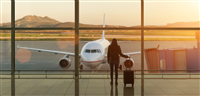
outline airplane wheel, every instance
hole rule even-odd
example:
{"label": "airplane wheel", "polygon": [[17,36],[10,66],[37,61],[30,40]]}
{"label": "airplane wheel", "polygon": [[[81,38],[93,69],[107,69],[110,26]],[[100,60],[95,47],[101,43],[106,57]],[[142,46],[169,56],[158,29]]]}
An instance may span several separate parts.
{"label": "airplane wheel", "polygon": [[79,66],[80,70],[83,70],[83,65],[81,65]]}
{"label": "airplane wheel", "polygon": [[121,66],[120,64],[119,69],[122,70],[122,65]]}

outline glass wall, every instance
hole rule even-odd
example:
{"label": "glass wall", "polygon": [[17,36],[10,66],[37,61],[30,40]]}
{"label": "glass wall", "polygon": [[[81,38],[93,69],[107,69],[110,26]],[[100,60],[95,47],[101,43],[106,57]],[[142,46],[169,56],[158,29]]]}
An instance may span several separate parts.
{"label": "glass wall", "polygon": [[[188,73],[196,73],[188,70],[199,70],[199,60],[198,56],[199,52],[199,40],[198,31],[190,30],[158,30],[155,28],[175,28],[179,27],[186,28],[199,27],[199,1],[178,0],[174,1],[170,1],[158,0],[160,1],[145,0],[144,7],[144,18],[145,28],[153,27],[154,29],[144,30],[144,46],[145,50],[144,68],[141,68],[141,54],[129,55],[134,62],[134,66],[130,69],[135,71],[135,81],[134,88],[130,88],[130,90],[124,87],[122,71],[120,71],[119,84],[115,91],[115,95],[140,95],[143,90],[145,95],[190,95],[191,90],[193,95],[197,95],[199,86],[197,86],[199,82],[196,80],[187,81],[183,80],[155,80],[155,78],[188,78]],[[31,72],[34,70],[41,70],[39,72],[46,72],[45,70],[49,70],[48,72],[55,72],[53,70],[64,70],[72,72],[74,71],[75,63],[74,52],[75,42],[74,42],[76,34],[74,32],[75,25],[74,14],[74,0],[51,1],[47,0],[28,1],[16,0],[15,13],[15,28],[31,28],[29,29],[15,30],[15,35],[16,63],[15,70],[33,70],[31,71],[22,71],[25,72]],[[88,51],[83,48],[92,41],[102,42],[103,27],[104,17],[105,15],[105,28],[112,28],[114,29],[105,30],[105,39],[108,40],[107,44],[108,46],[113,38],[117,38],[118,42],[124,54],[131,54],[134,52],[141,52],[141,29],[140,31],[141,25],[141,0],[129,0],[125,1],[119,0],[104,1],[92,0],[80,0],[80,4],[79,8],[80,12],[79,16],[80,20],[79,27],[81,27],[79,33],[79,43],[80,63],[79,67],[81,71],[90,74],[103,72],[105,70],[110,70],[105,58],[105,64],[95,64],[98,66],[90,66],[90,64],[83,63],[85,59],[82,53],[87,53]],[[11,44],[10,40],[11,36],[11,31],[9,30],[0,30],[0,57],[1,63],[0,70],[10,70],[11,48]],[[79,90],[87,90],[94,93],[96,89],[100,93],[104,92],[108,95],[113,95],[113,87],[109,86],[110,78],[105,80],[86,80],[87,84],[80,84],[82,88]],[[10,28],[11,26],[10,20],[11,16],[10,7],[11,1],[5,0],[1,3],[1,28]],[[1,80],[4,82],[0,86],[3,86],[1,93],[6,92],[9,94],[11,89],[10,80]],[[106,75],[99,75],[91,76],[87,75],[86,78],[94,78],[98,77],[103,78],[109,78],[109,73]],[[125,59],[121,58],[120,62],[122,70],[126,70],[125,65]],[[108,52],[95,49],[89,49],[89,52],[99,53],[104,52],[105,54]],[[41,82],[49,86],[58,81],[52,80],[50,83],[45,81]],[[71,83],[60,80],[59,79],[58,87],[61,83],[65,82],[66,85],[71,86]],[[145,79],[141,77],[141,69],[145,69]],[[55,77],[69,77],[65,75],[56,75]],[[28,75],[31,77],[36,78],[41,76]],[[30,94],[34,91],[38,91],[37,87],[35,89],[29,92]],[[108,85],[100,84],[105,81]],[[181,73],[181,75],[174,75],[174,73]],[[39,85],[40,89],[46,85]],[[66,92],[73,92],[72,88]],[[187,70],[185,71],[176,71],[178,70]],[[97,48],[99,46],[91,46]],[[89,55],[92,59],[93,55]],[[69,78],[73,78],[74,74]],[[40,80],[36,80],[38,84]],[[77,83],[72,82],[76,86]],[[126,29],[121,29],[119,28],[128,28]],[[134,30],[130,30],[131,27]],[[130,92],[124,92],[128,90]],[[44,95],[46,91],[42,93]],[[196,77],[199,78],[198,74]],[[40,77],[45,78],[45,76]]]}
{"label": "glass wall", "polygon": [[[16,0],[16,27],[21,28],[58,28],[64,28],[62,27],[70,28],[67,30],[16,30],[16,40],[22,40],[15,43],[20,47],[23,43],[20,41],[29,40],[27,41],[41,40],[55,40],[60,41],[73,40],[73,36],[75,36],[71,28],[74,28],[74,1],[60,1],[55,3],[55,1],[26,1]],[[102,1],[91,1],[81,0],[80,3],[80,21],[80,28],[98,28],[102,27],[103,19],[105,12],[105,23],[106,28],[129,28],[135,27],[139,28],[141,22],[140,21],[141,17],[140,12],[140,1],[136,0],[124,1],[108,1],[110,2]],[[172,2],[166,1],[157,1],[145,0],[145,27],[153,26],[157,28],[170,27],[199,27],[198,18],[198,5],[195,0],[190,2],[186,0],[183,2],[177,0]],[[152,48],[153,44],[160,45],[151,40],[162,41],[172,41],[176,40],[185,43],[192,40],[195,41],[195,35],[196,31],[168,30],[170,31],[156,30],[146,30],[144,31],[146,43],[144,48]],[[135,41],[139,40],[140,36],[139,30],[105,30],[106,36],[109,41],[113,38],[119,38],[118,41],[128,41],[130,40]],[[2,4],[1,9],[2,14],[1,17],[1,27],[4,28],[10,27],[10,10],[4,12],[4,9],[10,9],[10,1],[5,0],[0,3]],[[102,35],[102,30],[80,30],[80,41],[88,40],[89,41],[94,40],[101,39]],[[1,30],[1,37],[9,39],[10,34],[8,30]],[[192,7],[183,12],[181,8],[175,8],[178,2],[182,7],[186,5]],[[167,45],[165,46],[159,46],[159,48],[170,48],[179,47],[178,43],[173,47],[168,46],[168,45],[172,43],[161,43]],[[61,49],[66,48],[67,44],[59,43],[56,45]],[[165,7],[169,5],[176,10],[171,11]],[[168,15],[173,13],[180,14],[173,17],[173,18]],[[119,5],[121,6],[125,6],[123,10],[118,10]],[[187,14],[188,19],[180,17],[182,16],[186,16],[187,11],[191,14]],[[63,9],[67,9],[67,14],[59,10]],[[133,12],[122,11],[129,9],[133,9]],[[45,6],[45,7],[38,9],[34,6]],[[157,24],[156,21],[150,21],[155,18],[159,19]],[[159,16],[154,14],[149,14],[152,12],[160,14]],[[113,7],[105,8],[112,3]],[[170,22],[163,21],[165,17]],[[28,46],[34,47],[31,42]],[[165,11],[158,10],[157,7],[158,7]],[[126,49],[127,52],[132,50]],[[65,6],[65,4],[69,4],[69,6]],[[83,47],[86,42],[81,45]],[[70,45],[75,46],[71,42]],[[195,45],[190,47],[194,48]],[[59,5],[61,7],[55,7]],[[126,15],[118,14],[122,13]],[[69,18],[63,18],[67,16]],[[146,45],[150,44],[150,46],[146,46]],[[134,7],[131,6],[133,3]],[[133,58],[140,57],[138,56]],[[56,15],[52,13],[58,14]],[[174,22],[170,23],[174,20]],[[180,22],[184,20],[184,22]],[[136,49],[140,49],[139,47]],[[80,49],[81,52],[81,46]]]}

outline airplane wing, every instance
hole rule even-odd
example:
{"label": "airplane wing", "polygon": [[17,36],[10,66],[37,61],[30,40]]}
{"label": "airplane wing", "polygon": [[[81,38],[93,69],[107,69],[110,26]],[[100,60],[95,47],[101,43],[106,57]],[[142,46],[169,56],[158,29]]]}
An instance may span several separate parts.
{"label": "airplane wing", "polygon": [[[43,49],[30,48],[26,47],[21,47],[17,46],[17,49],[25,49],[32,50],[40,52],[47,52],[56,54],[60,54],[72,56],[75,56],[75,53],[66,52],[58,51],[49,50]],[[79,55],[80,57],[80,54]]]}
{"label": "airplane wing", "polygon": [[141,52],[131,52],[129,53],[124,53],[122,54],[129,55],[141,54]]}
{"label": "airplane wing", "polygon": [[[123,43],[132,42],[130,41],[117,41],[118,44]],[[112,42],[113,41],[108,42],[111,44]]]}
{"label": "airplane wing", "polygon": [[132,42],[130,41],[117,41],[118,44],[123,43]]}
{"label": "airplane wing", "polygon": [[[128,53],[122,53],[125,55],[132,55],[141,54],[141,52],[132,52]],[[103,54],[106,56],[107,58],[107,54]]]}

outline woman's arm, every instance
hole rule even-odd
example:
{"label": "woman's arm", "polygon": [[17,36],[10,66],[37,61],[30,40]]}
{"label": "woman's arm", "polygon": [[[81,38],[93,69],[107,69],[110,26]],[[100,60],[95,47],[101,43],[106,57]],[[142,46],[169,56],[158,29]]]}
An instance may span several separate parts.
{"label": "woman's arm", "polygon": [[108,47],[107,56],[107,61],[109,64],[110,56],[110,46]]}
{"label": "woman's arm", "polygon": [[119,52],[120,56],[125,57],[123,58],[128,58],[130,56],[124,55],[121,51],[120,45],[119,47]]}

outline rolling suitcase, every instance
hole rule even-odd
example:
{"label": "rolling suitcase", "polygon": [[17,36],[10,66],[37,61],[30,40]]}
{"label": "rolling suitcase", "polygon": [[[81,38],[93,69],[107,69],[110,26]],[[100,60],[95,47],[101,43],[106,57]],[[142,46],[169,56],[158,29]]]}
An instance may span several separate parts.
{"label": "rolling suitcase", "polygon": [[123,75],[124,77],[124,84],[126,88],[126,84],[132,84],[132,88],[134,84],[134,71],[130,70],[125,70]]}

